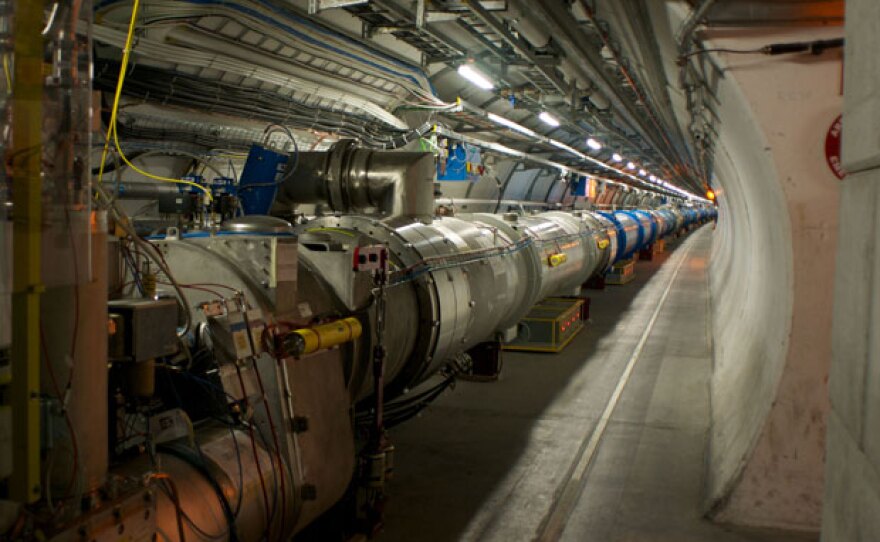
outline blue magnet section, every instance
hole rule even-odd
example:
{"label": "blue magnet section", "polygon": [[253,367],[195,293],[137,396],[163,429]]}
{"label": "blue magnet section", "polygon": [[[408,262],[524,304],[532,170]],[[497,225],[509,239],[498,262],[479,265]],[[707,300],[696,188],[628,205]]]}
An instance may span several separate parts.
{"label": "blue magnet section", "polygon": [[239,183],[239,195],[244,213],[248,215],[256,214],[265,215],[269,213],[288,160],[288,155],[271,150],[255,144],[250,149]]}
{"label": "blue magnet section", "polygon": [[655,242],[658,238],[658,223],[654,216],[647,212],[642,210],[636,210],[632,212],[635,213],[639,216],[647,219],[650,224],[650,234],[645,240],[645,244],[649,245]]}
{"label": "blue magnet section", "polygon": [[664,218],[664,230],[661,236],[666,236],[674,231],[676,224],[676,215],[672,211],[663,209],[665,210],[658,211],[660,212]]}
{"label": "blue magnet section", "polygon": [[598,213],[612,222],[617,232],[617,249],[613,259],[612,263],[616,262],[622,259],[623,254],[626,249],[627,241],[627,236],[624,228],[613,212],[605,212],[603,211]]}
{"label": "blue magnet section", "polygon": [[629,258],[634,253],[640,250],[643,246],[645,242],[645,232],[643,223],[638,214],[632,211],[617,211],[631,218],[636,224],[638,233],[636,243],[631,251],[623,255],[623,259]]}
{"label": "blue magnet section", "polygon": [[577,179],[573,186],[572,192],[574,196],[579,197],[586,197],[588,190],[588,177],[581,175]]}

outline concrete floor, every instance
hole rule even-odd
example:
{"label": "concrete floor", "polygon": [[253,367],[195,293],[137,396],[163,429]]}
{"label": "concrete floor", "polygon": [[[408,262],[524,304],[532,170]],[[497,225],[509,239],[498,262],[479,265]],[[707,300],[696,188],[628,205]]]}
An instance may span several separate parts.
{"label": "concrete floor", "polygon": [[[396,476],[391,484],[385,531],[378,542],[478,540],[485,541],[718,541],[723,542],[816,540],[815,536],[735,532],[702,520],[700,508],[710,409],[708,387],[711,365],[708,313],[707,265],[711,244],[711,226],[698,231],[654,261],[637,263],[635,282],[588,293],[592,298],[592,322],[560,355],[507,353],[501,380],[494,383],[460,382],[418,417],[392,430],[391,437],[396,446]],[[653,331],[645,333],[653,319]]]}

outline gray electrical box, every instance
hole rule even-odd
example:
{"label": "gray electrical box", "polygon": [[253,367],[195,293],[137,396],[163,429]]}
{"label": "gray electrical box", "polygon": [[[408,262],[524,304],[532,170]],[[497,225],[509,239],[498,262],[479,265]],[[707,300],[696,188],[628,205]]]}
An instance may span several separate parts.
{"label": "gray electrical box", "polygon": [[110,338],[109,356],[114,360],[125,360],[138,362],[174,354],[178,349],[177,339],[178,305],[174,299],[123,299],[110,301],[108,306],[109,312],[116,325],[116,331]]}

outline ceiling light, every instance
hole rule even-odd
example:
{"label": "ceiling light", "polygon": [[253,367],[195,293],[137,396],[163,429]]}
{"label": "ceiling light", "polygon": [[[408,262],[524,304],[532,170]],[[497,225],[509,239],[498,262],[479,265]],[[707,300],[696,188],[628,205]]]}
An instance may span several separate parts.
{"label": "ceiling light", "polygon": [[615,162],[619,162],[623,161],[623,157],[619,154],[618,153],[614,153],[612,156],[612,160]]}
{"label": "ceiling light", "polygon": [[634,170],[636,167],[636,165],[632,162],[628,162],[626,167],[630,170]]}
{"label": "ceiling light", "polygon": [[503,117],[490,112],[486,116],[492,121],[519,132],[532,137],[537,137],[537,133],[530,129],[504,117]]}
{"label": "ceiling light", "polygon": [[650,181],[655,182],[657,181],[657,177],[654,175],[650,175],[649,177]]}
{"label": "ceiling light", "polygon": [[639,175],[644,177],[645,175],[646,177],[647,173],[644,169],[639,169],[638,174],[639,172]]}
{"label": "ceiling light", "polygon": [[468,64],[463,64],[457,70],[460,75],[475,85],[482,89],[489,90],[494,88],[494,83],[487,77],[475,68]]}
{"label": "ceiling light", "polygon": [[561,124],[559,121],[546,111],[542,111],[539,115],[539,119],[550,126],[557,127]]}
{"label": "ceiling light", "polygon": [[587,146],[594,150],[599,150],[602,148],[602,144],[598,141],[592,138],[588,138],[586,142]]}

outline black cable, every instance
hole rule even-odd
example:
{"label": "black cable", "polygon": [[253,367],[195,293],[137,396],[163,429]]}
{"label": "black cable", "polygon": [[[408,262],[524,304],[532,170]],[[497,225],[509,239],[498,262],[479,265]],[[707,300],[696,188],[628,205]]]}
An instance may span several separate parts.
{"label": "black cable", "polygon": [[844,46],[845,42],[844,38],[838,38],[827,40],[817,40],[809,42],[782,43],[772,44],[764,47],[764,53],[770,55],[785,54],[803,52],[808,52],[814,55],[819,55],[829,49],[840,48]]}
{"label": "black cable", "polygon": [[[400,147],[422,136],[433,128],[433,124],[425,123],[414,130],[406,130],[377,121],[373,118],[329,110],[321,111],[319,117],[313,108],[306,104],[279,97],[260,91],[193,77],[186,74],[172,73],[139,65],[129,78],[126,87],[126,94],[163,103],[180,105],[247,118],[285,124],[302,128],[336,132],[357,139],[367,146],[387,149]],[[104,62],[97,71],[96,86],[108,91],[115,87],[115,74],[119,71],[109,62]],[[217,101],[217,95],[223,95],[223,101]]]}
{"label": "black cable", "polygon": [[[238,469],[239,490],[236,505],[233,511],[233,516],[236,520],[240,513],[243,502],[244,483],[243,476],[243,466],[240,447],[235,432],[236,423],[228,421],[212,415],[211,418],[227,427],[234,442],[236,458]],[[236,399],[228,394],[220,387],[211,382],[205,378],[199,377],[189,372],[182,371],[178,373],[189,378],[194,382],[201,386],[211,397],[216,399],[216,391],[218,391],[232,401],[236,401]],[[193,356],[193,365],[196,366],[203,356],[210,356],[210,351],[204,349],[196,352]],[[222,403],[217,399],[218,413],[224,415],[228,414],[226,403]]]}
{"label": "black cable", "polygon": [[[264,449],[266,450],[270,460],[270,465],[274,474],[277,470],[275,464],[275,460],[270,443],[259,424],[253,422],[252,426],[256,429],[256,433]],[[269,526],[271,526],[274,522],[279,505],[279,485],[277,476],[272,475],[272,502],[270,512],[270,521]]]}
{"label": "black cable", "polygon": [[[228,414],[225,403],[221,404],[216,394],[210,389],[213,388],[234,401],[235,398],[226,394],[225,390],[206,379],[197,376],[188,371],[174,370],[161,364],[160,367],[165,368],[177,375],[181,375],[190,379],[204,389],[213,400],[218,407],[217,412],[224,415]],[[239,494],[235,509],[232,513],[230,526],[230,530],[234,531],[234,524],[241,510],[244,490],[243,467],[238,441],[233,429],[234,425],[220,419],[223,424],[227,426],[234,441],[239,477]],[[179,407],[183,408],[182,400],[173,381],[173,375],[166,373],[169,385]],[[193,363],[204,361],[202,358],[210,356],[210,351],[203,349],[193,354]],[[203,465],[207,464],[200,446],[196,441],[196,450]],[[224,512],[227,508],[232,511],[227,500]],[[226,498],[221,489],[221,495],[224,500]]]}
{"label": "black cable", "polygon": [[[196,106],[209,111],[229,114],[235,116],[327,131],[339,131],[373,146],[380,146],[389,142],[389,134],[408,132],[378,121],[374,118],[336,111],[321,111],[319,116],[315,114],[315,109],[307,104],[261,91],[203,79],[180,73],[175,73],[139,65],[131,73],[125,89],[126,95],[173,105]],[[115,87],[115,76],[119,68],[112,62],[106,61],[99,64],[95,81],[96,87],[111,92]],[[223,96],[223,101],[218,100],[216,96]]]}
{"label": "black cable", "polygon": [[[254,435],[255,427],[260,436],[268,453],[271,468],[274,473],[275,469],[274,457],[258,424],[250,423],[248,426],[248,433],[257,472],[260,483],[260,487],[265,507],[266,522],[264,536],[268,539],[270,535],[274,518],[277,501],[277,477],[273,476],[273,501],[270,506],[268,495],[265,484],[265,480]],[[235,367],[246,412],[251,409],[241,369],[236,363]]]}
{"label": "black cable", "polygon": [[238,470],[239,485],[238,496],[236,506],[232,516],[237,519],[241,511],[243,503],[244,484],[243,475],[243,467],[240,449],[236,434],[235,433],[234,424],[227,424],[231,436],[235,444],[235,451]]}
{"label": "black cable", "polygon": [[692,56],[708,53],[719,52],[731,54],[753,54],[776,55],[808,52],[814,55],[819,55],[828,50],[845,46],[845,38],[836,38],[828,40],[819,40],[804,42],[799,42],[779,43],[769,44],[758,48],[750,49],[714,48],[695,50],[679,57],[679,61],[683,62],[687,59]]}
{"label": "black cable", "polygon": [[[416,395],[393,401],[388,402],[383,406],[384,412],[384,423],[387,428],[393,427],[408,420],[417,415],[454,383],[456,379],[456,375],[452,374],[436,385]],[[373,419],[369,413],[365,412],[357,416],[357,424],[362,425],[371,423]]]}
{"label": "black cable", "polygon": [[718,52],[733,54],[763,54],[763,47],[750,49],[715,48],[694,50],[679,57],[679,61],[682,62],[692,56],[709,53]]}
{"label": "black cable", "polygon": [[[178,458],[188,464],[204,477],[215,492],[221,505],[228,524],[230,540],[235,541],[239,540],[235,525],[236,521],[229,502],[222,488],[217,479],[213,476],[204,460],[187,448],[179,445],[171,444],[158,444],[157,450],[168,455]],[[204,533],[203,529],[199,529]]]}
{"label": "black cable", "polygon": [[[156,478],[159,479],[158,487],[164,492],[172,502],[175,508],[179,541],[184,542],[186,541],[185,531],[183,525],[184,518],[187,514],[182,510],[176,485],[166,473],[160,477],[157,474]],[[168,487],[164,486],[167,481]]]}
{"label": "black cable", "polygon": [[503,187],[501,181],[496,177],[498,176],[493,175],[493,179],[494,179],[497,185],[498,189],[498,196],[496,206],[493,214],[497,214],[499,211],[502,203],[503,191]]}

